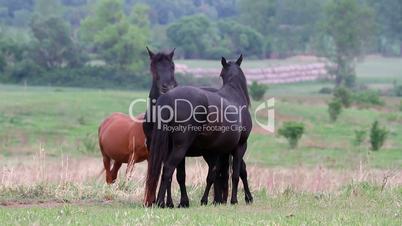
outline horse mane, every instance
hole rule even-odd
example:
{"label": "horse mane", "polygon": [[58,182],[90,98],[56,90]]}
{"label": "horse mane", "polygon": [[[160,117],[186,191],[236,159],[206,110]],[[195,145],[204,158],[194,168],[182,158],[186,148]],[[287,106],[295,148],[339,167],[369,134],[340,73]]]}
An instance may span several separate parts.
{"label": "horse mane", "polygon": [[[249,107],[251,106],[251,102],[248,91],[247,81],[243,72],[239,65],[238,67],[238,73],[237,71],[236,75],[232,75],[226,83],[227,84],[234,86],[241,89],[244,92],[242,92],[245,98],[247,107]],[[236,63],[231,62],[230,64],[234,64]]]}

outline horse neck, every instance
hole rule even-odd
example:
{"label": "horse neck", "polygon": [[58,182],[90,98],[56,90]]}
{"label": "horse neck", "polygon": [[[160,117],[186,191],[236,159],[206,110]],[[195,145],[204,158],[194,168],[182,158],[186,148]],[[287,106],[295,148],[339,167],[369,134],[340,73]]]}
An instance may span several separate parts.
{"label": "horse neck", "polygon": [[152,86],[148,96],[148,102],[146,111],[145,115],[145,121],[148,123],[145,123],[149,126],[153,124],[150,120],[149,122],[150,116],[152,119],[153,111],[153,107],[156,103],[156,100],[155,103],[152,101],[158,99],[160,95],[159,89],[155,81],[153,81],[152,84]]}
{"label": "horse neck", "polygon": [[159,98],[160,94],[159,88],[158,87],[155,81],[154,82],[153,80],[152,85],[149,95],[149,99],[151,100],[153,99],[157,100]]}
{"label": "horse neck", "polygon": [[250,101],[248,96],[247,85],[241,84],[244,82],[237,78],[236,80],[236,78],[229,81],[227,81],[227,82],[223,84],[222,91],[224,93],[228,96],[233,96],[236,98],[233,98],[237,103],[241,105],[245,105],[249,106],[250,105]]}

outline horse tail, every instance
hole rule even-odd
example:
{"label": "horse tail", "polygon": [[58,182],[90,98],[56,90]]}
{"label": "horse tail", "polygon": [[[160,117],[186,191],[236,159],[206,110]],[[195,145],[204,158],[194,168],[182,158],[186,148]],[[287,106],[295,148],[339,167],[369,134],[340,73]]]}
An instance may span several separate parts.
{"label": "horse tail", "polygon": [[[147,206],[151,206],[155,201],[155,196],[158,182],[159,182],[160,173],[162,166],[163,161],[165,160],[168,154],[169,150],[169,132],[162,129],[162,126],[159,130],[157,125],[155,125],[152,132],[152,137],[151,146],[149,150],[148,163],[148,168],[146,181],[145,204]],[[165,96],[161,96],[157,102],[157,106],[164,106],[169,105],[169,99]],[[166,111],[162,111],[160,116],[165,119],[170,115],[167,115]],[[155,123],[159,123],[157,119]]]}

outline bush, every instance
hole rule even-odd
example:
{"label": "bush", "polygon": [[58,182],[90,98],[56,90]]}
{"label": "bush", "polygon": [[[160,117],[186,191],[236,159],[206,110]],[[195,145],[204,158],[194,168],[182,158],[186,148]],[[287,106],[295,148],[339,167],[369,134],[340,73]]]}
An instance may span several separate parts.
{"label": "bush", "polygon": [[289,144],[292,149],[297,147],[299,139],[301,138],[304,132],[304,125],[303,123],[295,122],[285,122],[282,127],[283,128],[280,128],[278,132],[279,134],[280,135],[284,137],[288,140]]}
{"label": "bush", "polygon": [[253,81],[249,88],[250,92],[250,94],[253,100],[257,101],[261,100],[264,96],[267,89],[266,85],[260,84],[255,81]]}
{"label": "bush", "polygon": [[383,145],[384,144],[388,134],[388,131],[384,128],[380,128],[379,123],[380,122],[376,121],[372,124],[372,126],[370,134],[370,141],[372,148],[372,150],[376,151],[380,149]]}
{"label": "bush", "polygon": [[361,145],[364,141],[365,141],[367,132],[364,130],[355,130],[355,138],[353,143],[357,146]]}
{"label": "bush", "polygon": [[347,108],[350,107],[350,106],[352,102],[352,94],[350,90],[348,88],[344,87],[337,87],[334,91],[334,96],[335,98],[340,100],[343,106]]}
{"label": "bush", "polygon": [[332,88],[328,87],[324,87],[320,89],[319,92],[321,94],[332,94],[333,90]]}
{"label": "bush", "polygon": [[135,74],[130,71],[111,66],[87,66],[76,68],[60,68],[49,70],[44,70],[39,67],[36,67],[29,62],[24,62],[19,66],[14,68],[9,78],[8,78],[3,82],[14,83],[20,83],[27,81],[28,85],[55,86],[99,88],[112,88],[135,89],[149,89],[151,81],[151,76],[146,73]]}
{"label": "bush", "polygon": [[379,93],[379,92],[371,90],[366,90],[366,91],[355,93],[354,97],[353,98],[356,103],[361,104],[379,105],[383,105],[384,103],[381,99]]}
{"label": "bush", "polygon": [[328,104],[328,110],[331,121],[335,122],[338,118],[340,114],[342,111],[342,103],[339,99],[335,98]]}
{"label": "bush", "polygon": [[401,97],[402,97],[402,85],[397,85],[399,86],[395,86],[394,91],[396,96]]}

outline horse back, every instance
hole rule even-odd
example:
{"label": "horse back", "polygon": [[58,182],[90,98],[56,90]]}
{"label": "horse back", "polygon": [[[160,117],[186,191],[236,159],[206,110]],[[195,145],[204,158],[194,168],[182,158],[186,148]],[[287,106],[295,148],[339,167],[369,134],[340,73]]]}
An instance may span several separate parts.
{"label": "horse back", "polygon": [[130,131],[134,123],[132,119],[129,116],[122,113],[113,113],[102,122],[99,128],[99,145],[100,143],[102,153],[110,158],[120,162],[127,162],[129,156],[132,151],[129,147],[129,139]]}

